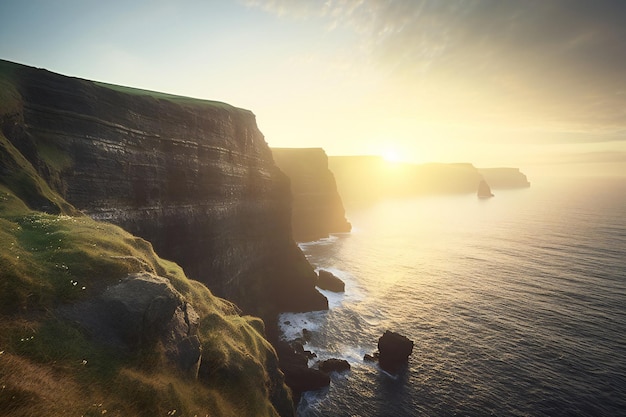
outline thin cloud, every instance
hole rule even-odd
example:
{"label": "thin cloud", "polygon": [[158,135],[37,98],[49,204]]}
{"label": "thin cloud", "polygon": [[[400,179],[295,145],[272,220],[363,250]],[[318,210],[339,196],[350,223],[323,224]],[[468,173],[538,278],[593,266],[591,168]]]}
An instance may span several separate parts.
{"label": "thin cloud", "polygon": [[291,16],[325,18],[329,23],[329,28],[348,28],[358,34],[362,49],[369,54],[373,62],[389,71],[402,82],[421,79],[423,84],[452,80],[462,88],[474,89],[485,103],[498,103],[484,114],[508,113],[543,121],[547,124],[574,124],[587,130],[602,129],[623,130],[626,124],[626,83],[623,75],[626,70],[626,27],[623,23],[626,16],[626,2],[618,0],[528,0],[523,2],[510,0],[454,0],[445,2],[430,0],[329,0],[319,7],[307,1],[255,0],[248,4],[287,17]]}

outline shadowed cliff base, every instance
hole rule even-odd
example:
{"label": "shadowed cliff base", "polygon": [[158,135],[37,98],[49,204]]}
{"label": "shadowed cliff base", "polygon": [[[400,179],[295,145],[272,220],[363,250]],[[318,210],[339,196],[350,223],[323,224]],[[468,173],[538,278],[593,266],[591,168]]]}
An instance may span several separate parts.
{"label": "shadowed cliff base", "polygon": [[294,239],[300,242],[311,241],[326,237],[331,233],[343,233],[351,231],[351,225],[346,219],[342,199],[338,192],[334,176],[328,167],[328,157],[322,148],[271,148],[276,165],[291,179],[291,191],[293,196],[292,213],[292,226]]}
{"label": "shadowed cliff base", "polygon": [[[159,254],[180,264],[189,276],[204,283],[217,295],[236,302],[244,311],[271,320],[278,311],[308,311],[328,308],[326,300],[314,287],[316,275],[293,241],[290,222],[291,198],[288,179],[274,164],[271,152],[258,128],[253,113],[226,104],[96,83],[0,60],[0,81],[3,87],[0,126],[4,135],[43,180],[44,184],[79,210],[96,219],[111,222],[151,242]],[[54,213],[60,210],[47,201],[36,201],[24,195],[32,208]]]}

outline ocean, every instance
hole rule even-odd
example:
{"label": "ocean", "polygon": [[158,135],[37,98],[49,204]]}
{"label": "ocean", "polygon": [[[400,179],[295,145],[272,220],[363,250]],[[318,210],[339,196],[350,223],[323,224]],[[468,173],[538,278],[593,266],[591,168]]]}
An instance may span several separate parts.
{"label": "ocean", "polygon": [[[312,338],[304,348],[316,352],[317,359],[338,358],[349,360],[351,371],[332,375],[330,388],[304,394],[297,411],[300,417],[323,416],[365,417],[370,416],[626,416],[626,179],[605,179],[595,178],[533,183],[529,189],[494,190],[495,198],[482,200],[473,195],[436,196],[382,201],[366,206],[346,208],[354,231],[300,246],[315,268],[329,270],[346,282],[346,293],[339,294],[323,291],[330,301],[330,311],[280,315],[280,325],[287,340],[302,336],[302,328],[312,331]],[[416,343],[406,369],[395,377],[381,371],[376,364],[363,362],[363,355],[377,350],[377,340],[387,329],[399,332]]]}

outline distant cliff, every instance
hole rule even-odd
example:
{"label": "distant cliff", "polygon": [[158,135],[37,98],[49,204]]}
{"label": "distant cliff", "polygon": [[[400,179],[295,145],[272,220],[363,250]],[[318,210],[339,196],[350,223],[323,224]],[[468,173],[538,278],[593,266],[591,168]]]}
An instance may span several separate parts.
{"label": "distant cliff", "polygon": [[530,183],[525,175],[517,168],[479,168],[478,170],[488,184],[493,188],[507,189],[508,188],[525,188],[530,186]]}
{"label": "distant cliff", "polygon": [[[327,308],[327,300],[315,290],[315,273],[293,241],[290,222],[291,208],[289,180],[274,164],[271,152],[258,128],[253,113],[222,103],[205,101],[91,82],[0,60],[0,127],[4,135],[54,191],[75,207],[95,219],[111,222],[151,242],[158,254],[181,264],[188,276],[206,284],[215,294],[235,302],[247,312],[267,318],[279,311],[301,311]],[[26,195],[22,197],[33,209],[56,212],[60,209],[52,202]]]}
{"label": "distant cliff", "polygon": [[330,156],[329,161],[329,167],[335,175],[340,193],[346,202],[375,200],[382,197],[399,197],[428,194],[476,193],[478,185],[483,178],[473,165],[464,163],[454,164],[443,164],[433,163],[420,165],[404,163],[392,163],[385,161],[382,157],[372,156]]}
{"label": "distant cliff", "polygon": [[293,197],[292,222],[293,237],[298,241],[309,241],[327,237],[329,233],[348,232],[352,229],[345,217],[345,212],[341,198],[337,190],[337,186],[333,174],[328,168],[328,157],[322,148],[272,148],[273,157],[278,167],[290,178]]}
{"label": "distant cliff", "polygon": [[[524,182],[519,180],[526,177],[516,169],[512,168],[489,170],[479,170],[469,163],[429,163],[425,164],[391,163],[378,156],[329,156],[329,167],[335,175],[339,192],[346,203],[370,201],[385,197],[402,197],[418,195],[470,193],[475,194],[481,181],[485,180],[489,185],[499,189],[505,186],[512,188],[518,187]],[[499,185],[492,185],[492,180]]]}

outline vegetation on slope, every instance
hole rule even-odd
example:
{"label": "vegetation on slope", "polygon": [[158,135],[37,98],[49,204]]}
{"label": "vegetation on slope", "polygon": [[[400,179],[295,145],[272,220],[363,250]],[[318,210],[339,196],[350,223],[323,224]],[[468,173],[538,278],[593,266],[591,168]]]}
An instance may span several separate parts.
{"label": "vegetation on slope", "polygon": [[[22,416],[43,415],[72,415],[155,416],[160,415],[209,416],[271,416],[290,413],[291,401],[279,372],[274,350],[263,337],[263,324],[259,319],[240,315],[235,305],[214,296],[203,284],[187,279],[179,265],[158,258],[149,242],[131,235],[117,226],[95,221],[79,213],[53,190],[10,142],[0,132],[0,415]],[[158,343],[129,353],[96,341],[95,336],[61,314],[64,306],[73,305],[94,297],[129,274],[142,271],[149,272],[166,278],[200,316],[199,337],[202,347],[202,360],[206,367],[201,381],[181,374],[168,364]],[[45,207],[47,212],[35,211],[30,207]]]}

